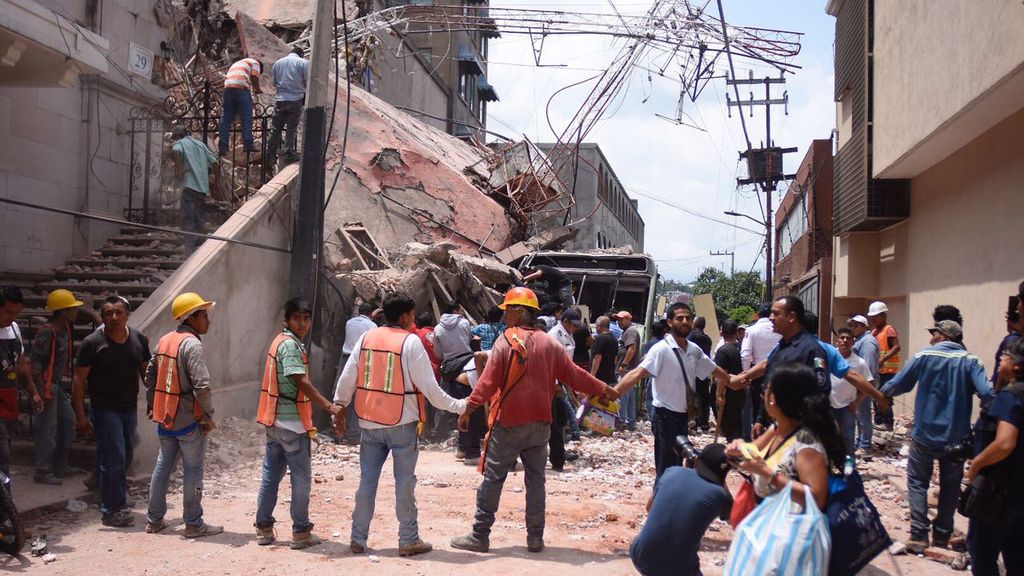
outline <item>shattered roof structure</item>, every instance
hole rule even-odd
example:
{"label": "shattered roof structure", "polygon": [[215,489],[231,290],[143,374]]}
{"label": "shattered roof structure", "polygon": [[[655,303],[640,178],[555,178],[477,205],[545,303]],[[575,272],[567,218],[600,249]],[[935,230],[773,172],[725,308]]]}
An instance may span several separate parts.
{"label": "shattered roof structure", "polygon": [[[316,0],[222,0],[222,10],[232,16],[236,11],[241,11],[251,16],[262,25],[270,27],[280,27],[296,29],[304,29],[311,21],[315,10]],[[345,10],[350,19],[355,18],[358,13],[358,8],[356,0],[345,0]],[[342,10],[339,3],[337,17],[341,18]]]}
{"label": "shattered roof structure", "polygon": [[[488,195],[490,174],[487,160],[491,152],[453,137],[410,116],[360,88],[353,86],[348,140],[343,173],[325,214],[324,230],[335,230],[347,222],[360,221],[386,251],[394,249],[412,240],[428,243],[444,240],[454,242],[463,253],[476,254],[480,248],[493,254],[521,238],[522,234],[504,206]],[[341,84],[328,153],[326,185],[329,189],[338,169],[345,123],[345,86]]]}

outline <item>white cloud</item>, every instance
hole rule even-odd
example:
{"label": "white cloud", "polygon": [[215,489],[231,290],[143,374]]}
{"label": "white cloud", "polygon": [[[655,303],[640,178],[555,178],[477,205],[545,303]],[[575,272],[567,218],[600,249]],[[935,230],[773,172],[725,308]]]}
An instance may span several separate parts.
{"label": "white cloud", "polygon": [[[685,121],[703,126],[705,132],[656,117],[655,113],[674,117],[680,84],[671,79],[675,66],[667,68],[664,77],[638,69],[633,72],[627,88],[587,139],[599,144],[624,185],[723,220],[734,220],[721,212],[730,209],[760,218],[759,204],[752,189],[736,190],[735,179],[744,165],[738,164],[737,151],[745,147],[737,110],[727,117],[724,79],[715,79],[705,88],[697,103],[684,102]],[[567,67],[535,68],[530,39],[524,35],[507,35],[491,42],[488,78],[502,99],[489,107],[489,129],[514,137],[523,134],[536,141],[553,141],[545,110],[550,98],[560,89],[591,76],[609,65],[623,43],[596,36],[549,36],[545,41],[540,63]],[[736,250],[736,269],[750,270],[761,245],[759,237],[690,215],[632,192],[639,202],[639,210],[646,223],[646,248],[660,263],[664,276],[687,281],[695,276],[702,266],[728,264],[727,257],[709,257],[709,250]],[[799,152],[786,156],[786,171],[794,172],[813,138],[828,138],[834,122],[833,85],[831,66],[831,29],[820,24],[831,20],[817,16],[797,63],[805,67],[788,77],[789,115],[785,116],[780,106],[773,109],[772,133],[777,146],[798,146]],[[593,86],[593,82],[560,92],[550,103],[551,124],[560,133],[584,101]],[[609,12],[608,3],[575,0],[540,3],[492,0],[491,6],[586,10],[590,12]],[[764,138],[763,107],[745,120],[755,148]],[[770,23],[752,22],[751,16],[762,19],[757,3],[747,6],[729,20],[775,28]],[[750,67],[758,77],[769,69],[736,59],[737,72],[742,78]],[[637,14],[646,8],[638,2],[615,2],[623,13]],[[644,59],[643,66],[658,70],[665,58]],[[736,219],[738,226],[757,227],[752,221]],[[726,2],[727,16],[735,3]],[[763,271],[763,256],[755,266]],[[755,91],[754,98],[763,98],[763,91]]]}

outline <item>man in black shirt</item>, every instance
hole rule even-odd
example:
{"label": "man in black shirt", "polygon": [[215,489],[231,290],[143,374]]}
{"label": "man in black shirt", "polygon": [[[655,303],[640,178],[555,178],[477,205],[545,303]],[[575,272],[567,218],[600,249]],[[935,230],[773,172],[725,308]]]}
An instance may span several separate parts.
{"label": "man in black shirt", "polygon": [[532,268],[531,272],[524,277],[524,282],[529,282],[539,280],[546,282],[548,286],[548,292],[552,298],[561,302],[566,310],[576,305],[572,292],[571,280],[567,275],[557,268],[545,265],[537,265]]}
{"label": "man in black shirt", "polygon": [[[710,379],[697,379],[695,383],[696,390],[700,403],[700,411],[696,423],[697,427],[705,431],[709,429],[709,423],[712,397],[710,389],[711,384]],[[711,357],[712,340],[705,332],[706,326],[706,318],[698,315],[693,322],[693,327],[687,339],[697,345],[706,356]]]}
{"label": "man in black shirt", "polygon": [[616,368],[616,359],[618,352],[618,343],[616,339],[610,332],[611,319],[607,316],[601,316],[595,321],[597,335],[594,339],[591,351],[591,364],[590,373],[603,382],[613,386],[617,383]]}
{"label": "man in black shirt", "polygon": [[[719,421],[721,434],[729,441],[742,436],[742,412],[745,401],[746,390],[723,389],[719,387],[716,392],[716,403],[719,407],[717,416]],[[721,336],[724,342],[715,353],[714,362],[732,376],[742,372],[742,366],[740,345],[738,341],[738,325],[736,321],[730,319],[723,322],[721,330]]]}
{"label": "man in black shirt", "polygon": [[[139,385],[151,357],[148,340],[142,333],[128,328],[129,304],[123,297],[111,296],[103,301],[101,312],[104,328],[85,337],[79,350],[73,385],[73,399],[76,416],[76,426],[85,433],[95,431],[99,464],[102,521],[105,526],[126,527],[134,524],[134,518],[127,504],[127,472],[131,465],[133,456],[133,441],[137,426],[137,408]],[[91,409],[91,420],[86,417],[84,401],[86,389],[89,394]]]}

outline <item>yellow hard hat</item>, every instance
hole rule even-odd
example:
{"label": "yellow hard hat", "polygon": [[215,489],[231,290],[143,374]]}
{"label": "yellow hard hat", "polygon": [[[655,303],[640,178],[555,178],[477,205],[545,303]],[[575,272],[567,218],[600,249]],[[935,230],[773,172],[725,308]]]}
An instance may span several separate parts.
{"label": "yellow hard hat", "polygon": [[175,320],[183,320],[195,311],[211,309],[216,302],[204,300],[199,294],[192,292],[188,292],[181,294],[175,298],[172,304],[172,313]]}
{"label": "yellow hard hat", "polygon": [[56,311],[71,308],[83,306],[83,302],[76,299],[74,295],[71,291],[64,289],[57,289],[50,292],[47,299],[46,308],[50,311]]}
{"label": "yellow hard hat", "polygon": [[514,305],[524,306],[539,310],[540,308],[539,301],[535,293],[530,289],[523,287],[515,287],[508,291],[505,296],[503,303],[498,307],[502,310],[506,310],[507,306]]}

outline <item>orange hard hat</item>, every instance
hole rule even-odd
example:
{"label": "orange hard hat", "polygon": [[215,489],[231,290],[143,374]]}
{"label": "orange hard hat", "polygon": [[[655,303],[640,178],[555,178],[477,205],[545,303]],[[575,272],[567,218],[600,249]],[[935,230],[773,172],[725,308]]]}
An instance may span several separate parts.
{"label": "orange hard hat", "polygon": [[532,308],[538,310],[540,309],[539,301],[535,293],[530,289],[523,287],[515,287],[508,291],[505,296],[503,303],[499,307],[502,311],[511,305],[518,305]]}

